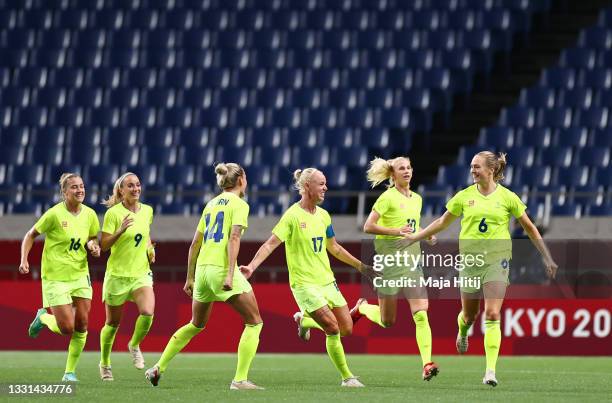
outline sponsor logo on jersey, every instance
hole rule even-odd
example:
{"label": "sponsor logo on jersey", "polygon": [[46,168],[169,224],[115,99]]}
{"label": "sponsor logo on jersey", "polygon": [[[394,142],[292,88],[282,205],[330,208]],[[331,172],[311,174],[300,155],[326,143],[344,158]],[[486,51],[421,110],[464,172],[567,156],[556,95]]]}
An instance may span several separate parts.
{"label": "sponsor logo on jersey", "polygon": [[302,229],[306,229],[306,222],[300,222],[300,228]]}
{"label": "sponsor logo on jersey", "polygon": [[469,199],[468,204],[469,207],[473,207],[475,203],[475,202],[474,200],[470,200]]}
{"label": "sponsor logo on jersey", "polygon": [[62,221],[62,223],[61,223],[63,228],[67,228],[68,226],[68,222],[66,221]]}

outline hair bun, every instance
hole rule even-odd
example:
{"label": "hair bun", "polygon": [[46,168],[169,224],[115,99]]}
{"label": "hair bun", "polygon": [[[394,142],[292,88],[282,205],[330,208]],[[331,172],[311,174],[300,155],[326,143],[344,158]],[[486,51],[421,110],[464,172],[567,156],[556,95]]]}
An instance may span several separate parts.
{"label": "hair bun", "polygon": [[228,172],[228,168],[226,164],[224,163],[220,163],[215,166],[215,173],[221,175],[226,175]]}
{"label": "hair bun", "polygon": [[296,169],[293,174],[294,180],[297,182],[302,174],[302,169]]}

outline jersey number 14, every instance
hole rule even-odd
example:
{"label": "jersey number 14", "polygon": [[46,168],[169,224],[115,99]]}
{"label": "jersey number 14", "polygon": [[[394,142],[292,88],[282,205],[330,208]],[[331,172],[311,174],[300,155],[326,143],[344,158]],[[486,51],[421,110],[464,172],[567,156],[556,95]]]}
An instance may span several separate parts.
{"label": "jersey number 14", "polygon": [[204,240],[213,239],[217,243],[221,241],[224,237],[223,231],[224,219],[224,213],[225,212],[221,211],[216,214],[215,220],[211,228],[210,225],[210,214],[205,214],[205,219],[206,229],[204,235]]}

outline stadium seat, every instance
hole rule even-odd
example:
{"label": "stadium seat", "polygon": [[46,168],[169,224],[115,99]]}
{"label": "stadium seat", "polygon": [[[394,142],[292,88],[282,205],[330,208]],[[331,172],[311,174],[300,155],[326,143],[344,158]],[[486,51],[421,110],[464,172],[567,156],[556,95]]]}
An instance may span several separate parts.
{"label": "stadium seat", "polygon": [[538,160],[540,165],[548,165],[556,167],[569,167],[572,163],[573,154],[571,147],[555,147],[541,150],[539,154],[539,158]]}
{"label": "stadium seat", "polygon": [[602,168],[606,167],[610,165],[610,148],[602,148],[595,146],[591,147],[587,147],[583,148],[579,151],[580,164],[592,167]]}
{"label": "stadium seat", "polygon": [[564,147],[575,147],[579,148],[585,146],[587,142],[588,134],[588,130],[583,127],[573,127],[566,129],[561,129],[556,132],[556,139],[555,141],[556,145]]}

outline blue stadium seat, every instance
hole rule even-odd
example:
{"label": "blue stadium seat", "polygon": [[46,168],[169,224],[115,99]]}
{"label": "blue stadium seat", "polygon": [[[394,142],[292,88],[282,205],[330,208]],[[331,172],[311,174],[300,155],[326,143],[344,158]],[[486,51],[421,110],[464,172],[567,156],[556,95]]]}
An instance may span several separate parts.
{"label": "blue stadium seat", "polygon": [[339,69],[323,68],[325,69],[312,70],[307,73],[306,81],[308,85],[315,88],[324,89],[337,89],[340,85],[341,81],[341,77]]}
{"label": "blue stadium seat", "polygon": [[208,127],[225,128],[228,124],[228,120],[229,118],[227,109],[215,107],[213,107],[200,111],[199,117],[201,126]]}
{"label": "blue stadium seat", "polygon": [[20,69],[16,71],[15,76],[17,84],[26,87],[46,87],[48,80],[48,73],[47,69],[42,68],[38,67],[26,67]]}
{"label": "blue stadium seat", "polygon": [[[43,183],[45,179],[44,172],[45,162],[41,160],[41,163],[34,164],[28,165],[24,165],[16,167],[12,170],[12,183],[27,185],[25,184],[37,185]],[[39,161],[33,160],[37,162]]]}
{"label": "blue stadium seat", "polygon": [[171,215],[179,215],[186,216],[190,215],[191,211],[191,205],[181,202],[172,202],[170,203],[163,203],[158,205],[158,211],[160,214]]}
{"label": "blue stadium seat", "polygon": [[560,65],[563,67],[567,67],[577,69],[592,69],[595,65],[596,59],[596,55],[595,51],[591,49],[581,48],[569,48],[562,51],[560,61]]}
{"label": "blue stadium seat", "polygon": [[332,67],[340,69],[353,69],[361,67],[368,67],[364,65],[361,65],[359,51],[356,49],[344,49],[342,50],[329,50],[325,52],[326,67]]}
{"label": "blue stadium seat", "polygon": [[232,127],[218,132],[217,144],[224,147],[248,147],[252,145],[253,139],[252,134],[244,128]]}
{"label": "blue stadium seat", "polygon": [[[322,97],[321,90],[313,88],[300,88],[287,92],[287,105],[300,108],[315,108],[321,106],[322,102]],[[280,99],[280,94],[275,97],[271,94],[268,102],[275,101],[273,105],[269,105],[278,108],[284,103]]]}
{"label": "blue stadium seat", "polygon": [[587,142],[588,136],[588,129],[581,127],[572,127],[570,128],[557,130],[555,144],[559,146],[566,147],[574,147],[579,148],[585,146]]}
{"label": "blue stadium seat", "polygon": [[[0,144],[3,148],[7,146],[15,146],[24,147],[31,142],[33,137],[33,132],[29,128],[25,127],[9,127],[1,131],[0,136]],[[0,161],[4,162],[1,158]]]}
{"label": "blue stadium seat", "polygon": [[395,104],[393,91],[391,89],[381,88],[376,88],[370,90],[364,91],[363,98],[365,102],[364,106],[374,108],[390,108]]}
{"label": "blue stadium seat", "polygon": [[[50,108],[61,108],[65,106],[69,101],[66,89],[61,88],[49,87],[46,88],[41,88],[35,93],[36,105],[38,106]],[[86,106],[79,104],[76,105]]]}
{"label": "blue stadium seat", "polygon": [[[322,37],[321,41],[327,49],[335,49],[337,50],[348,49],[355,46],[355,41],[351,31],[342,29],[331,30],[320,33]],[[312,36],[307,40],[302,39],[302,47],[311,48],[317,44],[317,37]],[[288,39],[291,45],[292,40]],[[293,34],[288,37],[291,38]]]}
{"label": "blue stadium seat", "polygon": [[597,129],[592,131],[592,138],[593,138],[592,142],[594,146],[612,148],[612,134],[610,129],[603,129],[597,130]]}
{"label": "blue stadium seat", "polygon": [[[214,55],[213,51],[208,49],[191,49],[183,53],[183,63],[184,67],[203,69],[203,68],[208,69],[213,65],[213,61]],[[206,77],[206,75],[203,76]]]}
{"label": "blue stadium seat", "polygon": [[258,128],[264,126],[266,122],[265,110],[262,108],[252,107],[248,107],[250,108],[239,109],[235,111],[234,118],[234,122],[237,126],[242,127],[249,127]]}
{"label": "blue stadium seat", "polygon": [[249,167],[247,171],[247,177],[250,183],[254,184],[254,186],[257,186],[258,190],[276,190],[279,188],[278,175],[278,171],[275,167],[268,165],[254,165]]}
{"label": "blue stadium seat", "polygon": [[142,144],[141,134],[136,128],[132,127],[122,127],[118,128],[115,128],[108,130],[107,143],[109,145],[115,146],[119,148],[126,147],[133,147],[138,146]]}
{"label": "blue stadium seat", "polygon": [[195,73],[194,75],[193,70],[185,68],[173,68],[171,69],[164,69],[161,74],[160,84],[163,83],[166,87],[177,88],[190,88],[193,86]]}
{"label": "blue stadium seat", "polygon": [[518,133],[520,134],[516,139],[515,144],[520,145],[534,147],[546,147],[550,146],[553,142],[553,137],[552,132],[550,128],[536,127],[538,128],[524,128],[519,130]]}
{"label": "blue stadium seat", "polygon": [[176,134],[172,128],[166,127],[155,127],[146,130],[143,137],[144,145],[151,147],[170,147],[176,145],[178,143]]}
{"label": "blue stadium seat", "polygon": [[44,147],[48,148],[59,147],[63,147],[67,140],[68,136],[64,128],[54,127],[47,127],[45,128],[41,128],[36,131],[35,142],[36,147]]}
{"label": "blue stadium seat", "polygon": [[248,31],[259,31],[263,27],[265,18],[266,16],[263,11],[251,9],[240,11],[234,13],[235,19],[235,26]]}
{"label": "blue stadium seat", "polygon": [[579,152],[580,164],[592,167],[602,168],[606,167],[610,165],[610,148],[602,148],[595,146],[588,147],[582,148]]}
{"label": "blue stadium seat", "polygon": [[195,184],[199,182],[199,178],[197,176],[197,171],[194,165],[175,165],[173,166],[168,166],[160,167],[160,175],[163,179],[164,183],[173,185],[174,186],[190,186]]}
{"label": "blue stadium seat", "polygon": [[85,118],[85,109],[78,107],[72,107],[68,106],[60,109],[56,109],[51,117],[53,123],[57,126],[75,128],[77,128],[83,125]]}
{"label": "blue stadium seat", "polygon": [[478,143],[480,147],[491,147],[502,151],[513,146],[514,142],[515,133],[513,129],[509,127],[498,126],[494,126],[481,129],[480,132]]}
{"label": "blue stadium seat", "polygon": [[362,68],[357,68],[349,71],[345,73],[345,78],[343,81],[344,86],[350,87],[347,89],[372,89],[383,84],[378,80],[377,70],[373,68],[369,67],[364,67]]}
{"label": "blue stadium seat", "polygon": [[345,110],[342,119],[345,127],[358,128],[371,128],[374,124],[375,118],[375,114],[373,109],[362,107],[356,107],[358,108],[349,109]]}
{"label": "blue stadium seat", "polygon": [[[550,167],[543,167],[537,166],[535,167],[524,167],[519,170],[518,175],[514,175],[513,186],[528,186],[531,188],[541,188],[547,186],[551,184],[552,176],[552,172]],[[514,164],[511,160],[510,162]]]}
{"label": "blue stadium seat", "polygon": [[563,204],[557,204],[553,205],[552,210],[552,216],[570,216],[576,218],[574,219],[579,219],[582,215],[582,206],[574,203],[567,202]]}
{"label": "blue stadium seat", "polygon": [[273,84],[277,87],[285,89],[291,88],[296,89],[301,88],[304,84],[304,74],[302,70],[295,68],[283,68],[285,69],[280,69],[273,72]]}
{"label": "blue stadium seat", "polygon": [[434,31],[440,28],[442,20],[441,14],[438,10],[428,9],[414,11],[412,17],[412,21],[415,27],[416,28],[427,31]]}
{"label": "blue stadium seat", "polygon": [[194,115],[192,109],[187,107],[174,107],[167,109],[163,110],[161,120],[164,126],[168,127],[181,128],[186,128],[192,126],[194,123]]}
{"label": "blue stadium seat", "polygon": [[556,147],[554,148],[542,149],[539,154],[539,161],[540,165],[548,165],[556,167],[568,167],[572,164],[573,158],[573,153],[571,147]]}
{"label": "blue stadium seat", "polygon": [[217,149],[217,160],[227,162],[235,162],[239,164],[244,167],[249,167],[255,163],[254,158],[254,149],[251,147],[245,147],[229,146],[225,147],[219,146]]}
{"label": "blue stadium seat", "polygon": [[558,104],[568,107],[582,109],[591,108],[593,101],[593,94],[591,89],[587,88],[578,87],[573,89],[560,91],[559,96],[559,100]]}
{"label": "blue stadium seat", "polygon": [[292,151],[292,156],[291,161],[293,166],[301,168],[302,167],[315,167],[320,169],[327,167],[330,163],[331,154],[329,148],[324,146],[320,146],[315,148],[309,148],[295,147]]}
{"label": "blue stadium seat", "polygon": [[[85,29],[91,26],[92,22],[86,10],[72,9],[68,9],[57,13],[56,16],[56,26],[59,27],[74,30],[80,30]],[[47,12],[50,10],[40,10],[40,12]],[[39,18],[43,17],[42,14]],[[96,16],[96,20],[99,18]]]}
{"label": "blue stadium seat", "polygon": [[369,160],[368,157],[368,150],[365,146],[355,145],[350,147],[344,148],[336,148],[332,149],[332,160],[337,164],[342,164],[352,169],[360,169],[362,170],[366,168]]}
{"label": "blue stadium seat", "polygon": [[[176,91],[172,88],[165,88],[152,88],[143,91],[142,101],[141,106],[148,106],[162,109],[167,108],[173,108],[177,102],[177,96]],[[136,99],[136,103],[128,106],[132,108],[139,106],[138,97],[138,93],[135,88],[124,89],[134,91],[135,91],[134,98]],[[129,99],[129,95],[125,97]]]}
{"label": "blue stadium seat", "polygon": [[102,29],[84,29],[86,30],[73,31],[75,38],[75,47],[79,49],[89,50],[90,49],[97,49],[102,48],[109,42],[107,37],[111,35]]}
{"label": "blue stadium seat", "polygon": [[562,67],[553,67],[548,69],[543,72],[541,77],[540,84],[546,87],[557,89],[570,89],[574,87],[576,83],[576,76],[575,72],[572,68]]}
{"label": "blue stadium seat", "polygon": [[194,110],[209,108],[213,103],[213,99],[215,94],[213,90],[209,89],[202,89],[194,87],[195,88],[190,88],[180,92],[179,93],[177,104],[181,104],[186,107],[190,107],[196,109]]}
{"label": "blue stadium seat", "polygon": [[182,163],[192,165],[196,165],[210,167],[216,160],[215,153],[215,149],[212,147],[205,147],[201,148],[188,146],[181,146],[179,154],[179,159]]}
{"label": "blue stadium seat", "polygon": [[215,101],[218,106],[229,108],[244,108],[249,106],[249,97],[248,90],[243,87],[246,87],[240,84],[239,83],[238,88],[229,88],[220,91],[216,94],[218,99]]}
{"label": "blue stadium seat", "polygon": [[272,123],[274,127],[287,128],[295,128],[300,126],[302,120],[300,110],[296,108],[287,107],[278,109],[272,111]]}
{"label": "blue stadium seat", "polygon": [[117,180],[122,173],[119,169],[119,166],[114,164],[100,164],[96,165],[91,165],[83,167],[83,174],[86,186],[93,185],[104,185],[113,186],[115,181]]}
{"label": "blue stadium seat", "polygon": [[493,68],[493,49],[491,33],[487,30],[477,29],[473,29],[475,30],[459,32],[458,39],[458,45],[470,50],[474,65],[479,72],[484,72],[488,74]]}
{"label": "blue stadium seat", "polygon": [[11,214],[25,214],[29,215],[40,216],[42,212],[42,205],[39,203],[22,202],[17,204],[13,204],[8,210]]}
{"label": "blue stadium seat", "polygon": [[470,168],[463,165],[449,165],[447,166],[443,166],[439,169],[437,183],[441,185],[446,185],[451,186],[455,188],[463,187],[467,185],[471,182]]}
{"label": "blue stadium seat", "polygon": [[27,107],[19,110],[17,114],[17,119],[18,124],[22,126],[35,127],[43,127],[49,124],[49,114],[47,108],[37,107]]}
{"label": "blue stadium seat", "polygon": [[67,29],[50,29],[46,31],[45,36],[42,36],[40,46],[47,49],[66,49],[74,43],[73,37],[76,37],[76,33]]}
{"label": "blue stadium seat", "polygon": [[534,126],[535,122],[535,111],[531,108],[519,106],[514,106],[514,107],[502,109],[501,116],[499,121],[500,125],[505,126],[519,128],[530,128]]}
{"label": "blue stadium seat", "polygon": [[255,148],[254,152],[255,158],[255,163],[259,165],[268,164],[272,166],[283,167],[288,167],[291,162],[293,162],[291,156],[291,148],[287,146],[269,147],[263,147],[259,146]]}
{"label": "blue stadium seat", "polygon": [[201,49],[205,49],[209,48],[212,44],[212,32],[207,30],[199,29],[198,28],[186,31],[183,34],[183,44],[185,48],[191,51]]}
{"label": "blue stadium seat", "polygon": [[[520,98],[519,102],[521,106],[540,108],[551,108],[555,106],[555,93],[554,89],[538,86],[533,87],[521,90]],[[571,106],[563,103],[560,105]]]}
{"label": "blue stadium seat", "polygon": [[262,127],[264,128],[253,129],[253,138],[257,139],[257,145],[264,147],[270,147],[289,146],[289,134],[287,130],[281,128],[271,127]]}
{"label": "blue stadium seat", "polygon": [[373,68],[390,70],[400,66],[399,57],[399,52],[394,49],[383,49],[381,50],[370,50],[366,51],[366,65]]}
{"label": "blue stadium seat", "polygon": [[386,36],[384,32],[377,29],[371,30],[359,30],[356,37],[357,39],[357,47],[361,49],[377,49],[379,50],[385,48],[387,40]]}
{"label": "blue stadium seat", "polygon": [[446,18],[446,26],[451,29],[459,31],[470,31],[476,28],[482,28],[480,18],[477,18],[481,15],[476,10],[470,9],[462,9],[464,8],[448,12]]}
{"label": "blue stadium seat", "polygon": [[389,132],[386,128],[377,126],[370,129],[361,130],[360,140],[362,145],[366,146],[375,155],[385,158],[389,158],[391,153],[391,140]]}
{"label": "blue stadium seat", "polygon": [[173,30],[165,29],[157,29],[145,33],[145,42],[147,47],[152,48],[157,48],[172,49],[179,45],[180,45],[177,33]]}
{"label": "blue stadium seat", "polygon": [[347,88],[339,88],[339,89],[328,91],[326,91],[325,104],[331,107],[342,109],[346,108],[348,109],[356,107],[358,103],[359,99],[358,93],[355,89]]}
{"label": "blue stadium seat", "polygon": [[608,109],[603,107],[592,107],[587,109],[579,110],[577,114],[577,119],[578,123],[581,127],[585,127],[591,129],[600,129],[604,128],[608,126]]}
{"label": "blue stadium seat", "polygon": [[30,63],[40,66],[48,68],[60,68],[64,66],[66,62],[67,58],[66,52],[62,49],[45,49],[43,48],[38,50],[34,51],[30,54]]}
{"label": "blue stadium seat", "polygon": [[17,108],[22,107],[26,107],[30,105],[30,92],[27,88],[19,87],[8,87],[2,90],[1,96],[1,100],[3,105],[12,107]]}
{"label": "blue stadium seat", "polygon": [[308,120],[308,124],[313,127],[318,128],[330,128],[335,127],[338,123],[338,118],[336,109],[326,108],[314,108],[307,111]]}
{"label": "blue stadium seat", "polygon": [[397,31],[402,29],[406,26],[409,26],[412,21],[411,17],[408,17],[405,13],[399,12],[396,10],[393,9],[389,10],[382,11],[377,14],[378,26],[381,29],[388,31]]}
{"label": "blue stadium seat", "polygon": [[602,89],[609,89],[612,85],[612,70],[605,68],[596,68],[591,70],[582,70],[580,74],[579,84],[585,87],[595,88]]}
{"label": "blue stadium seat", "polygon": [[326,130],[324,133],[325,145],[335,148],[344,148],[351,147],[359,143],[359,138],[357,134],[351,129],[346,127],[337,127],[337,128]]}
{"label": "blue stadium seat", "polygon": [[267,86],[267,77],[266,70],[257,68],[251,68],[238,71],[237,78],[237,84],[239,88],[254,89],[261,89]]}
{"label": "blue stadium seat", "polygon": [[426,46],[431,49],[436,50],[447,50],[454,49],[457,43],[457,39],[454,31],[450,30],[439,30],[437,31],[431,31],[427,32],[426,37]]}
{"label": "blue stadium seat", "polygon": [[260,68],[264,68],[268,70],[273,70],[283,68],[287,66],[289,61],[288,51],[281,49],[260,49],[253,53],[254,59],[254,66]]}
{"label": "blue stadium seat", "polygon": [[[357,9],[346,11],[341,13],[341,26],[345,27],[352,30],[359,31],[363,31],[373,27],[375,18],[368,11],[364,10],[358,10]],[[358,43],[360,47],[364,46],[360,43]]]}
{"label": "blue stadium seat", "polygon": [[[192,28],[194,24],[195,17],[193,11],[181,8],[177,8],[173,9],[165,10],[164,14],[165,24],[166,28],[188,32],[192,32]],[[164,5],[164,10],[166,6]]]}
{"label": "blue stadium seat", "polygon": [[85,80],[85,75],[82,69],[77,68],[73,67],[63,67],[65,68],[57,69],[53,70],[51,82],[55,85],[59,87],[72,88],[80,88],[83,84]]}
{"label": "blue stadium seat", "polygon": [[514,166],[530,166],[534,165],[535,159],[535,151],[533,147],[525,146],[516,146],[506,150],[507,154],[508,163]]}
{"label": "blue stadium seat", "polygon": [[570,166],[572,167],[561,168],[557,168],[554,173],[555,183],[562,185],[568,188],[584,187],[588,185],[590,181],[589,172],[588,167],[584,166]]}
{"label": "blue stadium seat", "polygon": [[378,124],[386,126],[390,128],[396,128],[407,129],[411,127],[411,115],[409,109],[399,107],[389,108],[390,109],[381,110],[379,116],[378,120]]}
{"label": "blue stadium seat", "polygon": [[540,109],[538,118],[539,126],[554,128],[569,128],[572,124],[572,109],[565,107],[554,107],[556,108],[544,109]]}
{"label": "blue stadium seat", "polygon": [[135,127],[148,128],[152,127],[156,125],[158,121],[158,117],[155,109],[148,107],[136,107],[136,108],[128,110],[123,113],[123,124],[130,127]]}

